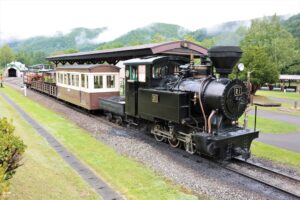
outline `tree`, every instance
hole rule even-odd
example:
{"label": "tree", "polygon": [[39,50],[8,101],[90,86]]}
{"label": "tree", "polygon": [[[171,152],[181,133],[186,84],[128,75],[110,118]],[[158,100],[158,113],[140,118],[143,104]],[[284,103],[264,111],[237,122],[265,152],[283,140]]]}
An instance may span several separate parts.
{"label": "tree", "polygon": [[246,70],[242,74],[241,78],[246,79],[246,71],[252,71],[254,72],[251,74],[252,92],[254,95],[258,88],[265,83],[273,83],[277,81],[280,73],[284,72],[286,70],[286,66],[288,66],[295,62],[295,60],[299,54],[296,41],[294,37],[286,30],[282,27],[280,22],[280,18],[275,15],[273,17],[253,20],[251,26],[247,32],[244,39],[241,42],[241,46],[244,52],[243,56],[241,60],[246,66]]}
{"label": "tree", "polygon": [[11,62],[15,59],[15,55],[13,51],[8,45],[4,45],[4,46],[0,48],[0,67],[5,67],[6,65],[7,64]]}
{"label": "tree", "polygon": [[283,28],[280,22],[280,18],[275,15],[273,17],[253,20],[251,26],[246,34],[245,38],[241,41],[241,45],[243,49],[253,46],[260,47],[264,48],[267,55],[265,56],[271,58],[272,63],[273,62],[280,72],[287,66],[294,62],[298,55],[297,44],[296,39],[288,31]]}
{"label": "tree", "polygon": [[15,55],[16,60],[26,65],[27,66],[35,65],[36,64],[47,63],[47,61],[45,59],[46,55],[45,52],[40,51],[34,52],[28,52],[24,50],[20,50],[22,51],[17,52],[16,57]]}
{"label": "tree", "polygon": [[152,37],[151,42],[152,43],[159,43],[167,41],[166,37],[165,37],[158,33],[157,33]]}
{"label": "tree", "polygon": [[69,54],[74,53],[78,53],[79,51],[80,50],[73,48],[69,48],[71,49],[67,49],[59,51],[54,52],[51,54],[52,56],[57,55]]}
{"label": "tree", "polygon": [[29,53],[23,50],[22,50],[18,52],[17,51],[15,58],[16,56],[16,60],[26,65],[27,66],[33,65],[32,64],[32,59]]}
{"label": "tree", "polygon": [[[243,81],[247,79],[247,73],[251,71],[251,77],[252,89],[251,93],[253,94],[265,83],[273,83],[277,81],[279,77],[279,72],[275,65],[275,64],[268,55],[265,48],[264,47],[254,46],[243,47],[243,55],[241,61],[245,66],[245,70],[244,71],[240,73],[240,77]],[[237,69],[235,68],[235,73]]]}
{"label": "tree", "polygon": [[4,192],[7,192],[8,188],[8,183],[7,181],[12,178],[13,175],[15,174],[16,170],[20,165],[20,161],[24,152],[26,147],[21,139],[13,134],[15,128],[12,124],[12,123],[7,120],[7,118],[1,118],[0,121],[0,200]]}

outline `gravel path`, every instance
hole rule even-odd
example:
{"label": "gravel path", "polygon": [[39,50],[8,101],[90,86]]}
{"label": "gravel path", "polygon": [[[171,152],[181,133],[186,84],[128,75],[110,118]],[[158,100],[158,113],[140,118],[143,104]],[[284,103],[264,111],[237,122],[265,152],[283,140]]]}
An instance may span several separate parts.
{"label": "gravel path", "polygon": [[258,141],[270,144],[281,148],[300,153],[300,132],[296,132],[298,133],[277,134],[260,134]]}
{"label": "gravel path", "polygon": [[176,184],[192,190],[197,193],[202,197],[206,197],[210,199],[226,199],[230,200],[241,199],[287,199],[287,197],[280,193],[255,182],[224,169],[209,161],[199,156],[191,156],[183,151],[172,149],[169,145],[162,143],[157,143],[153,138],[146,134],[140,133],[143,132],[133,129],[126,129],[107,122],[88,116],[66,106],[53,99],[35,92],[28,90],[28,97],[40,103],[69,119],[81,127],[87,130],[94,137],[112,147],[120,153],[136,160],[148,166],[162,176]]}
{"label": "gravel path", "polygon": [[[300,116],[297,116],[286,114],[275,112],[263,110],[260,110],[258,106],[257,116],[260,117],[262,117],[267,118],[284,122],[294,125],[300,126]],[[253,110],[249,113],[254,115],[254,110]]]}
{"label": "gravel path", "polygon": [[[282,98],[268,97],[269,98],[272,100],[273,100],[280,103],[288,103],[294,105],[295,101],[295,100],[286,99]],[[299,107],[300,107],[300,101],[296,101]],[[300,97],[300,94],[299,95]]]}

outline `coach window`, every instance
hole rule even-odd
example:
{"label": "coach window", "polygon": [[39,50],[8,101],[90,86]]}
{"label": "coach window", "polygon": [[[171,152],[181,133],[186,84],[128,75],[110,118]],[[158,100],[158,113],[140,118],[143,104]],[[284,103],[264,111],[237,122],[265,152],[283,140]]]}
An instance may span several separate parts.
{"label": "coach window", "polygon": [[115,76],[113,75],[108,75],[107,78],[107,88],[114,88],[115,86]]}
{"label": "coach window", "polygon": [[70,85],[70,75],[71,74],[67,73],[67,79],[65,84],[68,85]]}
{"label": "coach window", "polygon": [[83,87],[84,89],[85,85],[85,74],[81,74],[81,87]]}
{"label": "coach window", "polygon": [[75,85],[74,82],[75,84],[74,75],[73,74],[69,74],[70,76],[70,85],[74,86]]}
{"label": "coach window", "polygon": [[95,89],[99,88],[103,88],[103,76],[99,75],[95,75],[94,78],[94,87]]}
{"label": "coach window", "polygon": [[63,83],[63,77],[62,73],[59,73],[59,83]]}
{"label": "coach window", "polygon": [[67,74],[64,74],[64,84],[67,85],[68,84],[67,79]]}
{"label": "coach window", "polygon": [[75,86],[79,87],[79,75],[75,75]]}
{"label": "coach window", "polygon": [[60,73],[59,74],[60,83],[63,83],[63,75],[64,74]]}
{"label": "coach window", "polygon": [[86,85],[85,83],[87,89],[88,87],[89,89],[89,76],[88,75],[84,76],[86,77]]}

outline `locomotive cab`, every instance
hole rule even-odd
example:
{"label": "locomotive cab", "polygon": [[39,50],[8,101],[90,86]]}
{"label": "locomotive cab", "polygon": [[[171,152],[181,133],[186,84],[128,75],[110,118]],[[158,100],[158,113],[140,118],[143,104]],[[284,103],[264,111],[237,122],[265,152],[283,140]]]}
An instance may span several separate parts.
{"label": "locomotive cab", "polygon": [[169,75],[171,75],[178,71],[180,65],[184,64],[189,62],[189,60],[183,57],[169,56],[160,56],[156,57],[139,58],[128,60],[124,62],[125,66],[125,85],[126,107],[126,114],[130,116],[134,116],[140,118],[143,116],[140,109],[146,107],[145,102],[141,102],[140,99],[144,96],[140,94],[142,89],[158,88],[160,86],[161,82],[167,79]]}

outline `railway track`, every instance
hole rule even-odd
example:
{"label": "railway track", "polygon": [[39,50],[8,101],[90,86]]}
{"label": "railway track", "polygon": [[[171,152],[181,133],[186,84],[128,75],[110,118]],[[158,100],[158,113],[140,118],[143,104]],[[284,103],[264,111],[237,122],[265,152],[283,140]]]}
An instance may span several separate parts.
{"label": "railway track", "polygon": [[247,162],[243,160],[236,158],[237,159],[232,159],[232,162],[224,164],[225,163],[220,163],[220,166],[226,169],[255,181],[272,188],[286,194],[291,197],[296,199],[300,199],[300,181],[299,177],[293,177],[284,173],[282,173],[276,170],[274,170],[252,162]]}

